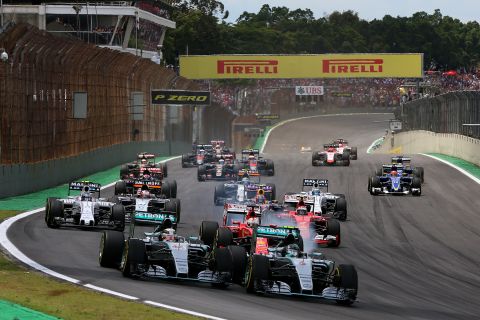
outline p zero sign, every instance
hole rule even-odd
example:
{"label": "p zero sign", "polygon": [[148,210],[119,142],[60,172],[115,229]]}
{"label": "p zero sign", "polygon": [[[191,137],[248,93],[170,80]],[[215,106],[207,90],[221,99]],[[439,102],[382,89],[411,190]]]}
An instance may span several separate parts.
{"label": "p zero sign", "polygon": [[152,104],[169,105],[210,105],[210,91],[195,91],[173,90],[152,90],[151,93]]}
{"label": "p zero sign", "polygon": [[280,78],[423,78],[423,53],[411,53],[409,54],[334,54],[312,55],[242,55],[180,56],[180,75],[189,79],[206,79],[267,78],[275,79]]}

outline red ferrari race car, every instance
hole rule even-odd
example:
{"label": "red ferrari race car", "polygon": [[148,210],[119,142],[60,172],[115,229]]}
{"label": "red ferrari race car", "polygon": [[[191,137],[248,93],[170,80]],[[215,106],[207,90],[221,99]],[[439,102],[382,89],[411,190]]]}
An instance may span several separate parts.
{"label": "red ferrari race car", "polygon": [[350,166],[350,153],[345,150],[341,153],[337,150],[338,145],[334,144],[326,144],[323,151],[317,151],[312,153],[312,166]]}
{"label": "red ferrari race car", "polygon": [[224,204],[223,225],[220,227],[217,221],[203,221],[200,228],[200,238],[205,244],[214,246],[215,247],[225,247],[233,244],[245,247],[248,251],[251,242],[252,230],[253,227],[260,224],[262,207],[264,205],[252,203],[245,204],[229,203]]}
{"label": "red ferrari race car", "polygon": [[267,225],[284,225],[295,226],[301,230],[301,234],[304,239],[311,239],[318,245],[332,247],[338,247],[341,241],[340,224],[338,220],[332,219],[328,216],[323,215],[321,208],[315,210],[314,196],[303,196],[295,195],[285,195],[284,206],[273,211],[271,210],[263,212],[262,217],[262,224]]}

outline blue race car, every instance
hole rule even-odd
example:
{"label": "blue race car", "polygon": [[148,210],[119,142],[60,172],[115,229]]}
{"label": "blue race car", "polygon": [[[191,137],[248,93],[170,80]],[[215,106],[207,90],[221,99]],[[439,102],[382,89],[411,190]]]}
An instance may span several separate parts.
{"label": "blue race car", "polygon": [[384,170],[382,175],[377,175],[369,177],[368,184],[368,189],[371,195],[386,194],[391,194],[406,195],[411,194],[414,196],[421,196],[421,179],[410,172],[411,170],[401,166],[390,165],[392,166],[383,166]]}

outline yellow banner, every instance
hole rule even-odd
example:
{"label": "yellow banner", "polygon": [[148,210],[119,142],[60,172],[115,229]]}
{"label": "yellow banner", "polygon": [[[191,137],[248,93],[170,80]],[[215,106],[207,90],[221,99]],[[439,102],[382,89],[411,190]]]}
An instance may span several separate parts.
{"label": "yellow banner", "polygon": [[180,75],[189,79],[227,79],[250,78],[264,79],[287,78],[423,78],[423,54],[417,53],[409,54],[333,54],[311,55],[224,55],[200,56],[180,56]]}

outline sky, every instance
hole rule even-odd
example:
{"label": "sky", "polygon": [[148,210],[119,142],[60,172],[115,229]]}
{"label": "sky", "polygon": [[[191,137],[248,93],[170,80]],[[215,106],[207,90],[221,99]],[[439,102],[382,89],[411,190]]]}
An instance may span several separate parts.
{"label": "sky", "polygon": [[263,4],[268,4],[272,7],[277,6],[285,6],[292,10],[299,9],[311,9],[316,19],[329,14],[335,11],[341,11],[352,10],[358,12],[360,18],[367,20],[380,19],[385,15],[398,16],[411,16],[413,12],[424,11],[431,14],[436,9],[440,9],[443,15],[447,15],[465,22],[470,21],[480,21],[480,0],[272,0],[219,0],[225,5],[225,9],[229,11],[230,15],[226,21],[233,23],[244,11],[257,13]]}

